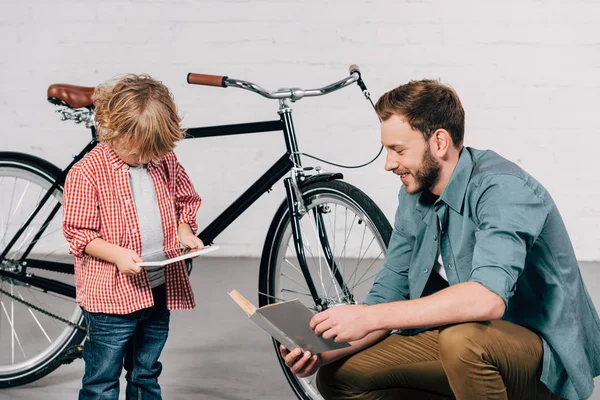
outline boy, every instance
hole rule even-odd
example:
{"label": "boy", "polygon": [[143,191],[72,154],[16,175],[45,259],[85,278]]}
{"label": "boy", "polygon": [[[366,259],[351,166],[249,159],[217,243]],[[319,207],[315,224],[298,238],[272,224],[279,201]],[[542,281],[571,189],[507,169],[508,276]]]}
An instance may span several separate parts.
{"label": "boy", "polygon": [[83,308],[87,326],[87,334],[83,355],[86,367],[78,399],[119,399],[119,379],[123,365],[127,371],[127,399],[161,399],[161,391],[157,379],[163,367],[158,359],[168,336],[170,309],[192,309],[195,305],[185,263],[181,261],[155,270],[147,270],[135,264],[142,261],[141,255],[163,250],[172,257],[179,247],[202,248],[204,243],[194,235],[197,228],[195,217],[201,201],[184,169],[173,152],[176,142],[185,137],[172,95],[163,84],[146,75],[126,75],[113,86],[97,87],[94,94],[95,115],[100,143],[70,170],[65,183],[63,204],[64,208],[63,230],[75,260],[76,301]]}

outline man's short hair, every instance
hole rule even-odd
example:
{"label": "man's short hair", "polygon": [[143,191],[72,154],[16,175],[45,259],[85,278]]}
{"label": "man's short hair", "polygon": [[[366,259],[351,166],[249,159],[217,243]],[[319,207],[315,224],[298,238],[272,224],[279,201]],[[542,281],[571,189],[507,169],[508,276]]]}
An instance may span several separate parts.
{"label": "man's short hair", "polygon": [[437,129],[445,129],[450,133],[455,147],[460,147],[463,141],[465,113],[457,93],[452,88],[434,80],[420,80],[407,83],[389,91],[380,97],[376,104],[376,112],[382,121],[386,121],[393,115],[397,115],[406,119],[408,124],[414,129],[421,132],[427,141]]}

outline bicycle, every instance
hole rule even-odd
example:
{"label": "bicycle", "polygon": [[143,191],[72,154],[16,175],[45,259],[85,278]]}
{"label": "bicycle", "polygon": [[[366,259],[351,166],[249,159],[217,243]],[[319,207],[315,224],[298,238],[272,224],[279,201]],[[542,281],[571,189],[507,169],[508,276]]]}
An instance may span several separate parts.
{"label": "bicycle", "polygon": [[[283,133],[287,151],[273,165],[198,235],[208,245],[261,196],[283,177],[286,198],[278,208],[268,230],[261,256],[258,289],[260,306],[297,297],[317,312],[338,304],[355,303],[368,293],[386,251],[392,228],[379,207],[361,190],[343,181],[343,174],[323,172],[319,167],[304,167],[297,144],[290,104],[306,97],[321,96],[357,83],[368,100],[370,96],[357,67],[351,65],[349,77],[318,89],[282,89],[270,92],[251,82],[220,76],[189,73],[187,83],[208,86],[242,88],[279,102],[278,120],[195,128],[188,128],[186,139],[279,131]],[[61,205],[64,180],[71,167],[98,144],[92,99],[94,87],[54,84],[48,88],[48,101],[60,107],[61,119],[83,123],[91,130],[92,139],[64,170],[36,156],[13,152],[0,152],[0,250],[0,388],[21,385],[37,380],[81,355],[81,344],[85,337],[85,327],[81,310],[74,301],[73,262],[62,234]],[[299,399],[321,399],[312,378],[299,379],[286,368],[274,340],[275,351],[285,376]]]}

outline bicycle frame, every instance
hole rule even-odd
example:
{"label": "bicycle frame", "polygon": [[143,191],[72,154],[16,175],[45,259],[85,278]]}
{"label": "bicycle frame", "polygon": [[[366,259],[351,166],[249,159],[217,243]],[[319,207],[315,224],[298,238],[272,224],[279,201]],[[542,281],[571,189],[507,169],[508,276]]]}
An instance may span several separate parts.
{"label": "bicycle frame", "polygon": [[[284,179],[284,183],[298,261],[318,311],[324,308],[323,300],[319,296],[308,270],[300,227],[300,218],[306,213],[300,189],[306,182],[312,181],[305,176],[298,149],[291,111],[286,99],[281,99],[279,113],[281,119],[268,121],[206,127],[188,128],[186,139],[279,131],[283,132],[287,151],[261,176],[228,207],[197,235],[207,245],[212,244],[215,238],[286,174],[292,172],[290,177]],[[40,238],[49,223],[56,215],[62,204],[58,203],[34,237],[32,242],[19,260],[8,260],[8,262],[18,263],[22,269],[19,273],[0,269],[0,276],[16,280],[39,288],[45,291],[57,293],[75,299],[75,287],[52,279],[26,274],[27,268],[36,268],[74,274],[73,265],[64,263],[28,258],[35,244],[36,240]],[[97,145],[95,130],[92,126],[92,140],[62,172],[59,180],[54,183],[24,224],[11,240],[0,256],[0,262],[7,262],[6,256],[49,199],[54,191],[63,184],[68,173],[74,164]],[[319,236],[328,265],[346,296],[352,301],[350,293],[340,274],[339,269],[335,264],[325,231],[320,229]],[[343,176],[339,173],[328,175],[333,179],[339,179]],[[314,218],[322,218],[316,210]]]}

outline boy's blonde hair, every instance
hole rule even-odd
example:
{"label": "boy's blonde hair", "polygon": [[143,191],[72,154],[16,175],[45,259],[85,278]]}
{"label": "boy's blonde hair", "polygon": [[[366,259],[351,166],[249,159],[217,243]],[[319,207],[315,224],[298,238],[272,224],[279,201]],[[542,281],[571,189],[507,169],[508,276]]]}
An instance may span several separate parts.
{"label": "boy's blonde hair", "polygon": [[113,147],[117,147],[141,158],[159,159],[175,149],[176,142],[184,138],[185,130],[180,126],[181,122],[172,94],[165,85],[145,74],[140,75],[130,74],[123,77],[114,85],[103,85],[96,88],[94,95],[95,116],[97,125],[99,139]]}

